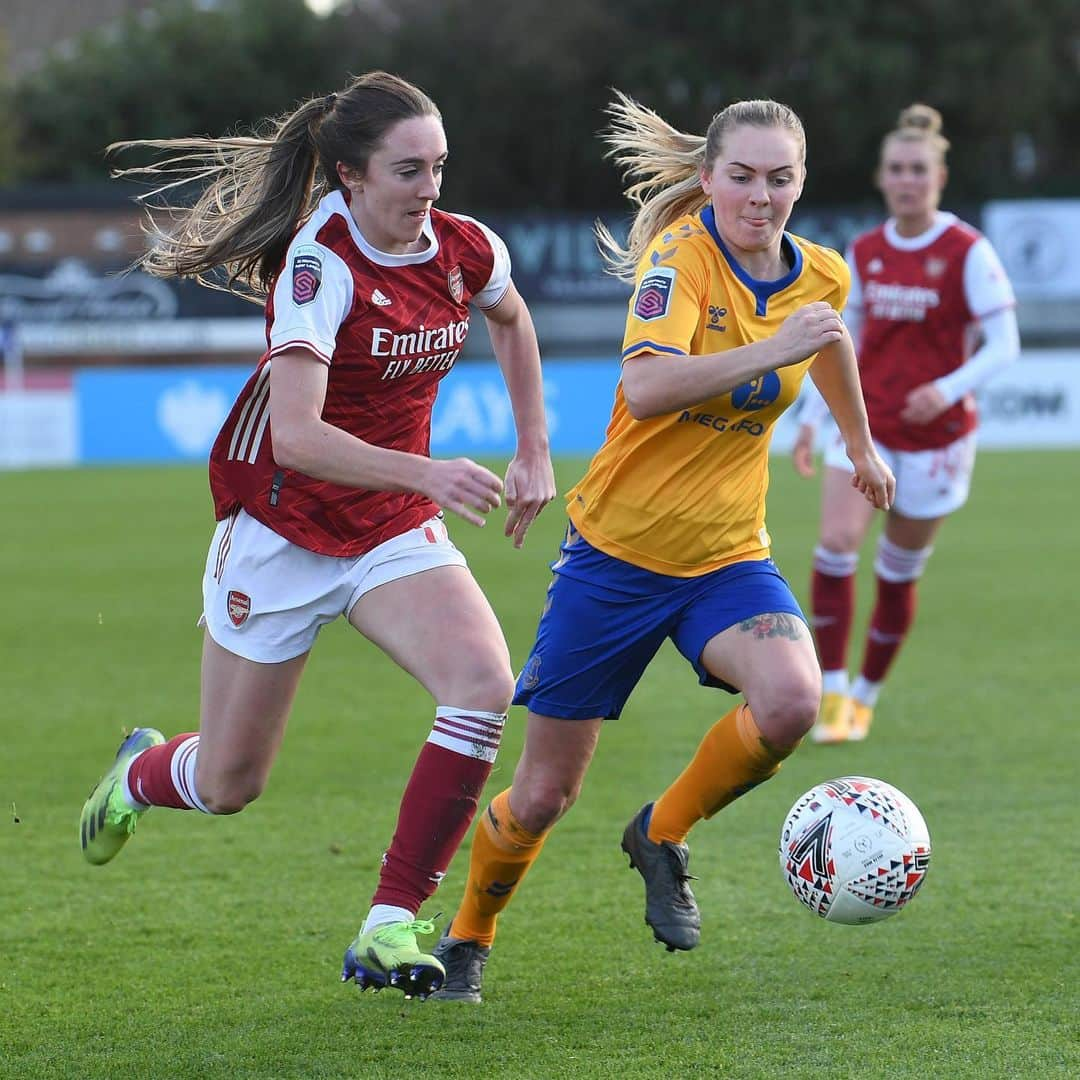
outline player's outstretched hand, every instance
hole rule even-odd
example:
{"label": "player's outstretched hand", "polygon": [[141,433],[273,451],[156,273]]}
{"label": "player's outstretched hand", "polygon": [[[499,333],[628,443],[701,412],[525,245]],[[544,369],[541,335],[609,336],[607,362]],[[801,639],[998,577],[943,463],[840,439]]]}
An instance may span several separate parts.
{"label": "player's outstretched hand", "polygon": [[845,332],[840,314],[826,301],[816,301],[799,308],[786,318],[772,339],[780,355],[778,366],[789,366],[800,362],[815,354],[828,345],[840,340]]}
{"label": "player's outstretched hand", "polygon": [[852,486],[859,490],[875,508],[885,510],[891,509],[895,493],[895,479],[891,470],[872,447],[864,453],[850,456],[855,469],[851,482]]}
{"label": "player's outstretched hand", "polygon": [[506,472],[505,487],[506,504],[508,512],[504,532],[505,536],[513,536],[514,548],[521,548],[527,531],[542,509],[554,498],[556,491],[553,472],[549,454],[542,452],[527,455],[519,452],[510,462]]}
{"label": "player's outstretched hand", "polygon": [[438,506],[455,514],[471,524],[480,527],[484,526],[486,514],[500,505],[503,484],[499,477],[484,467],[467,458],[458,458],[449,460],[431,460],[428,481],[423,491]]}

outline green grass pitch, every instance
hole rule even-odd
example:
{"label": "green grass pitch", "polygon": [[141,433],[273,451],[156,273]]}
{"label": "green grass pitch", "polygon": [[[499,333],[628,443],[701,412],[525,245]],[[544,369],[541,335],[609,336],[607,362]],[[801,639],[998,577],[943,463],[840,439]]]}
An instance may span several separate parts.
{"label": "green grass pitch", "polygon": [[[395,992],[363,996],[338,982],[341,956],[366,909],[405,779],[432,718],[427,695],[342,622],[324,631],[305,676],[282,753],[263,798],[230,820],[156,810],[115,864],[93,869],[80,859],[75,826],[84,795],[109,761],[124,728],[147,723],[172,734],[195,726],[198,686],[200,578],[212,524],[203,468],[83,470],[0,475],[0,717],[0,1078],[32,1078],[595,1077],[1036,1077],[1080,1075],[1078,971],[1077,618],[1080,458],[1074,451],[982,455],[970,504],[945,527],[925,579],[916,629],[897,665],[866,744],[801,748],[775,779],[694,831],[692,866],[705,925],[694,953],[669,956],[643,924],[643,890],[617,845],[625,821],[675,775],[729,699],[701,688],[674,649],[665,647],[618,722],[608,725],[580,802],[557,829],[501,925],[480,1008],[404,1002]],[[815,782],[848,772],[881,776],[907,792],[925,813],[935,848],[925,888],[907,911],[876,927],[833,926],[805,911],[787,891],[776,864],[777,831],[792,801]],[[563,520],[553,505],[517,553],[494,521],[483,531],[451,523],[507,631],[516,665],[527,655]],[[780,566],[805,599],[819,491],[774,459],[769,521]],[[523,712],[515,709],[488,795],[508,785],[521,743]],[[452,912],[463,884],[469,840],[426,913]],[[870,546],[860,564],[860,637],[872,578]],[[559,463],[564,490],[583,463]]]}

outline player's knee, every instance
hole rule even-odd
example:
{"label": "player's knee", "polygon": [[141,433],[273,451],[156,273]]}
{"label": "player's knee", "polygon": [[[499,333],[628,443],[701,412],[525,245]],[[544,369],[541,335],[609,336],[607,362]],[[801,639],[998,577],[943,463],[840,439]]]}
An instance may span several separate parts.
{"label": "player's knee", "polygon": [[515,680],[507,663],[494,660],[477,662],[456,674],[454,687],[448,690],[443,699],[459,707],[495,713],[507,713],[514,692]]}
{"label": "player's knee", "polygon": [[512,804],[515,816],[521,825],[531,833],[540,833],[548,830],[559,820],[574,803],[580,791],[580,785],[553,775],[526,778],[523,783],[515,776]]}
{"label": "player's knee", "polygon": [[841,520],[823,522],[821,534],[817,550],[825,552],[837,557],[847,557],[858,554],[863,537],[863,530]]}
{"label": "player's knee", "polygon": [[809,676],[802,677],[793,675],[773,684],[769,691],[750,703],[754,718],[758,726],[767,739],[779,746],[791,746],[805,735],[813,725],[819,709],[821,692],[820,681]]}
{"label": "player's knee", "polygon": [[515,678],[509,667],[503,665],[493,669],[487,674],[483,686],[483,691],[488,697],[491,703],[487,711],[505,713],[509,709],[515,690]]}

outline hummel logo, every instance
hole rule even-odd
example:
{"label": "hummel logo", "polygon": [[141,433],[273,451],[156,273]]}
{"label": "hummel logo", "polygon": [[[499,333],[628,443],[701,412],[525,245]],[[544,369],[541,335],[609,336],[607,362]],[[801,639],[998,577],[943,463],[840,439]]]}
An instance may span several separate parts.
{"label": "hummel logo", "polygon": [[392,304],[392,299],[388,297],[380,290],[376,287],[371,296],[371,301],[378,306],[388,306]]}

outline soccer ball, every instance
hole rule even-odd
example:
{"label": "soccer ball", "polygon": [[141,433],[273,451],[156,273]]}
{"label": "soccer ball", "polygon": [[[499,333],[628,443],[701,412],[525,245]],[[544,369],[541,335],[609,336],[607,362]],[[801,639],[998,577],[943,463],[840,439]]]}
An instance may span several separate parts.
{"label": "soccer ball", "polygon": [[931,851],[929,832],[920,811],[905,794],[884,781],[867,777],[847,776],[821,783],[799,798],[788,813],[780,835],[779,860],[785,879],[798,901],[828,921],[849,924],[873,923],[898,913],[914,896],[926,877]]}

